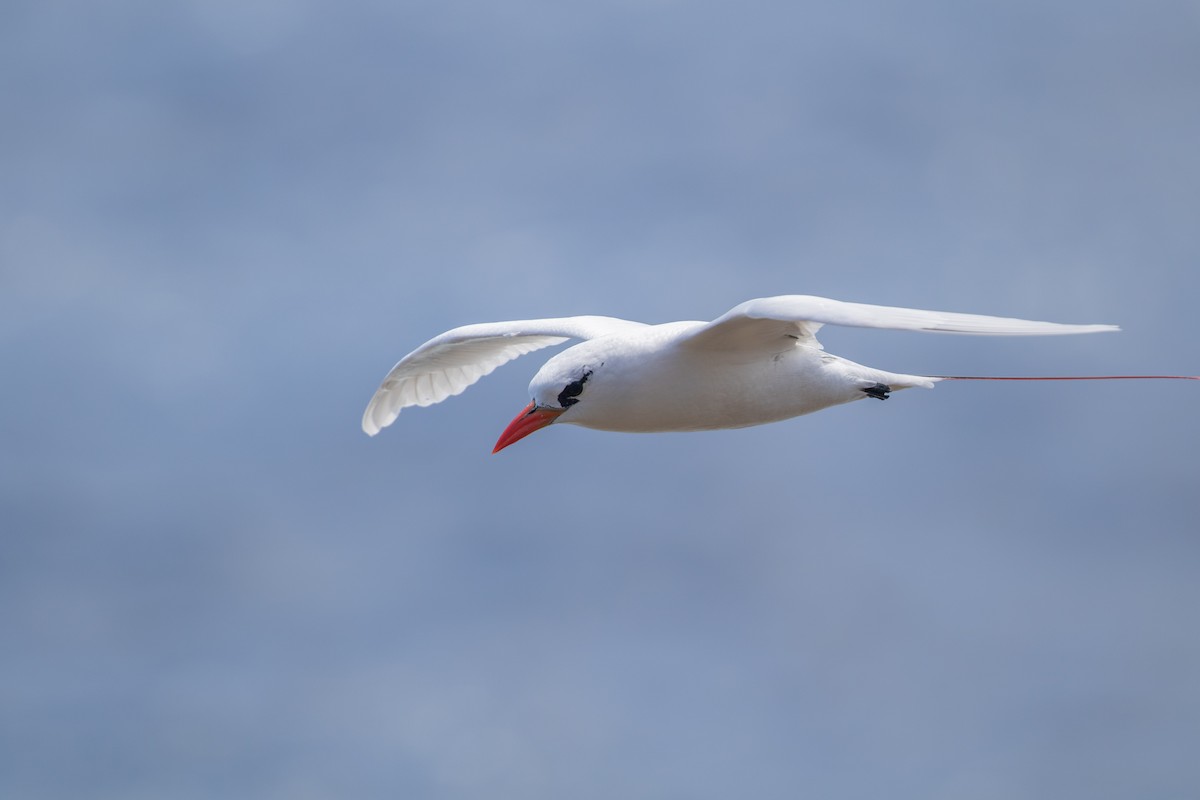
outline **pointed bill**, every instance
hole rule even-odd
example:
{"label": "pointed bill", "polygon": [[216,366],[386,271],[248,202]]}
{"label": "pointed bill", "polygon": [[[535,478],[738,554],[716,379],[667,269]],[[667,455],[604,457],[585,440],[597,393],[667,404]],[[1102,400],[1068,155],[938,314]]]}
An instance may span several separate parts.
{"label": "pointed bill", "polygon": [[492,453],[496,453],[537,430],[547,426],[555,421],[565,410],[545,407],[538,407],[532,401],[506,428],[496,443]]}

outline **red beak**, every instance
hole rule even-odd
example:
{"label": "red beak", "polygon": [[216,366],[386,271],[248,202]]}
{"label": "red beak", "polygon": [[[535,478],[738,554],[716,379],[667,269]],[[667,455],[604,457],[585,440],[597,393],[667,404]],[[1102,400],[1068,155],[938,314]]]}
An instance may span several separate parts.
{"label": "red beak", "polygon": [[559,409],[544,407],[538,407],[532,401],[507,427],[501,435],[493,450],[494,454],[537,430],[554,422],[565,409]]}

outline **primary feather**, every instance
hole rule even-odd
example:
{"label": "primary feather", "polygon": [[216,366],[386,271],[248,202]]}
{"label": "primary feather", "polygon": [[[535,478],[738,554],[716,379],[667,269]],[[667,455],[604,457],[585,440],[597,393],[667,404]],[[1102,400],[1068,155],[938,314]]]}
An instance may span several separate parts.
{"label": "primary feather", "polygon": [[825,324],[847,326],[977,335],[1057,335],[1090,333],[1119,330],[1115,325],[1088,325],[1066,324],[951,312],[934,311],[846,302],[805,295],[787,295],[746,301],[691,334],[690,344],[718,348],[752,345],[789,335],[819,348],[814,334]]}
{"label": "primary feather", "polygon": [[393,422],[404,408],[411,406],[428,406],[460,393],[496,368],[524,354],[573,339],[589,339],[636,327],[645,327],[642,323],[601,316],[574,317],[473,324],[453,329],[426,342],[399,361],[386,376],[365,410],[362,421],[363,431],[373,436]]}

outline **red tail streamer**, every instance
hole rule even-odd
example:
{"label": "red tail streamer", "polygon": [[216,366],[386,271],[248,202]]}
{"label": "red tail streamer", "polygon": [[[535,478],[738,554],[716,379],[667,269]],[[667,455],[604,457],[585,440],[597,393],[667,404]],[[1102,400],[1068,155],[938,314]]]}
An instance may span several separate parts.
{"label": "red tail streamer", "polygon": [[1016,377],[1002,376],[929,376],[945,380],[977,380],[1000,381],[1080,381],[1103,380],[1164,380],[1168,379],[1187,380],[1200,380],[1200,376],[1168,375],[1107,375],[1103,376],[1035,376],[1031,377],[1023,376]]}

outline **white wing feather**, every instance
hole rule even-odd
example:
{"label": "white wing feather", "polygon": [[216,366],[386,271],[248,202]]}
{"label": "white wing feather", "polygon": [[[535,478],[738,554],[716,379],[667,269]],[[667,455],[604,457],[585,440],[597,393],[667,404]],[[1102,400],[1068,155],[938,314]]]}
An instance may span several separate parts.
{"label": "white wing feather", "polygon": [[845,302],[805,295],[786,295],[747,301],[691,334],[687,341],[689,345],[719,349],[764,346],[787,337],[798,339],[811,346],[820,347],[815,338],[816,331],[824,324],[948,333],[984,335],[1051,335],[1091,333],[1120,330],[1117,326],[1098,324],[1077,325],[970,314],[913,309]]}
{"label": "white wing feather", "polygon": [[474,324],[453,329],[426,342],[399,361],[387,375],[367,406],[362,419],[363,431],[373,436],[396,419],[402,409],[409,406],[428,406],[460,393],[496,368],[524,354],[573,339],[590,339],[635,327],[644,327],[643,323],[602,316],[575,317]]}

